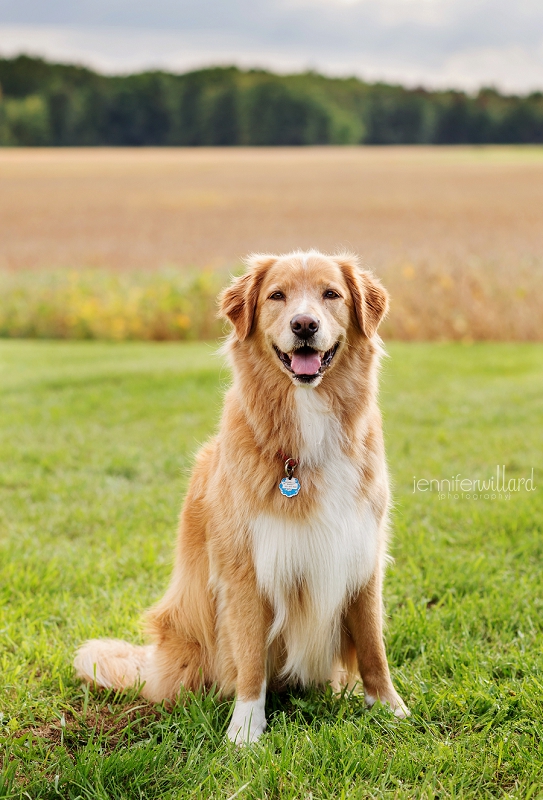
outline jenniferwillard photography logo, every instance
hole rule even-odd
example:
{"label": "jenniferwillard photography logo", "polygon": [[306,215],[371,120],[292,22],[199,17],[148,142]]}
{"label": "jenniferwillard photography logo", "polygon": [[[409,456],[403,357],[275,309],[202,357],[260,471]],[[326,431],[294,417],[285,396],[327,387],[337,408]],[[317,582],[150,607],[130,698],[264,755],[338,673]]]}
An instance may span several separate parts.
{"label": "jenniferwillard photography logo", "polygon": [[428,479],[413,477],[413,493],[420,492],[437,492],[439,499],[447,499],[458,500],[462,499],[489,500],[509,500],[512,494],[524,491],[531,492],[536,490],[534,483],[534,471],[532,467],[530,477],[514,478],[507,477],[505,465],[496,465],[496,474],[486,479],[472,479],[464,477],[460,473],[449,478],[439,479]]}

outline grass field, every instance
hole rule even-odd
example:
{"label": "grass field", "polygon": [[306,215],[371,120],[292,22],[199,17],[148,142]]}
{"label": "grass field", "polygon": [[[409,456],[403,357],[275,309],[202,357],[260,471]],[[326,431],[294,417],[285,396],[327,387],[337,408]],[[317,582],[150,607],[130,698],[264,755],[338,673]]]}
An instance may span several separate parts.
{"label": "grass field", "polygon": [[[391,314],[384,329],[388,337],[403,339],[543,340],[540,309],[543,299],[543,147],[327,147],[319,148],[0,149],[0,281],[0,335],[94,338],[191,338],[212,333],[209,318],[200,329],[177,296],[185,275],[203,270],[218,274],[218,285],[239,266],[241,257],[252,251],[278,251],[314,247],[331,252],[343,247],[359,253],[365,265],[376,271],[392,294]],[[103,276],[112,271],[125,273],[121,288]],[[196,304],[213,296],[189,292],[188,299]],[[148,292],[151,271],[156,291]]]}
{"label": "grass field", "polygon": [[[366,711],[359,697],[336,698],[329,692],[312,691],[268,698],[269,729],[258,746],[238,752],[223,740],[231,705],[212,696],[194,697],[171,713],[138,700],[84,691],[75,679],[70,664],[76,645],[89,636],[110,635],[138,639],[140,611],[160,596],[168,578],[178,510],[195,449],[215,427],[228,374],[207,344],[126,344],[10,341],[0,343],[0,757],[2,761],[0,798],[221,798],[539,798],[543,797],[543,601],[541,591],[543,504],[542,498],[543,346],[526,344],[392,344],[384,367],[382,396],[390,465],[395,487],[393,563],[386,578],[387,642],[394,679],[414,715],[401,723],[381,707]],[[535,490],[512,492],[509,499],[442,499],[434,492],[413,491],[413,479],[489,478],[500,464],[506,466],[507,478],[529,478],[533,466]]]}

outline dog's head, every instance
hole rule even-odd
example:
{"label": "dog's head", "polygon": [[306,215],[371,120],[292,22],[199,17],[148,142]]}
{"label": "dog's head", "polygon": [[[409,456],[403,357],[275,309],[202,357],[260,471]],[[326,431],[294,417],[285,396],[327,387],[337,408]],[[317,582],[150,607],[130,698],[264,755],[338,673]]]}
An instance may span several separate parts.
{"label": "dog's head", "polygon": [[370,272],[359,270],[357,259],[350,255],[327,256],[311,250],[307,253],[298,252],[282,256],[254,255],[247,259],[248,270],[224,291],[220,299],[220,311],[234,326],[233,336],[240,343],[254,343],[264,357],[268,356],[296,384],[318,385],[326,371],[348,356],[348,345],[353,344],[356,336],[366,339],[372,339],[388,307],[388,294]]}

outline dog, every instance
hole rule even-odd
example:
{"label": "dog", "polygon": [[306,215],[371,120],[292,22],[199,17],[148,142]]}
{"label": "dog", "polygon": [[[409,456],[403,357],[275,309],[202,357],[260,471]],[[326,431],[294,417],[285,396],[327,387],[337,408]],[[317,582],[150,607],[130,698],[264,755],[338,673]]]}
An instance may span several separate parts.
{"label": "dog", "polygon": [[137,646],[116,640],[91,640],[82,645],[75,658],[76,674],[91,684],[121,690],[138,685],[142,696],[153,702],[175,701],[183,687],[191,691],[213,686],[236,699],[227,734],[234,743],[254,743],[266,728],[265,701],[267,688],[362,682],[366,703],[387,703],[399,718],[410,714],[392,684],[383,640],[382,583],[386,558],[389,492],[380,414],[377,403],[378,369],[383,347],[376,331],[389,306],[387,292],[370,272],[360,270],[356,257],[346,254],[330,256],[313,251],[248,257],[246,270],[220,296],[220,313],[233,327],[224,347],[233,371],[233,383],[226,395],[219,432],[198,455],[180,519],[175,566],[167,593],[147,615],[147,628],[153,644]]}

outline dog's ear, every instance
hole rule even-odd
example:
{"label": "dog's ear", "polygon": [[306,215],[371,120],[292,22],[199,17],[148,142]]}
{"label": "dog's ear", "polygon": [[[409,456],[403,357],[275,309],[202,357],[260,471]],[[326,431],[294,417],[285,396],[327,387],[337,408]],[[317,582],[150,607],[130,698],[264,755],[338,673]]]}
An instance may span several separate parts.
{"label": "dog's ear", "polygon": [[250,256],[245,260],[248,268],[246,273],[239,277],[234,279],[230,285],[222,293],[219,299],[219,315],[232,323],[237,339],[242,343],[250,334],[253,326],[257,302],[262,281],[269,267],[277,260],[277,256],[255,254]]}
{"label": "dog's ear", "polygon": [[338,256],[337,262],[341,268],[352,297],[356,317],[359,327],[369,339],[374,335],[380,323],[388,311],[389,301],[388,293],[372,273],[368,271],[360,271],[357,260],[354,256]]}

